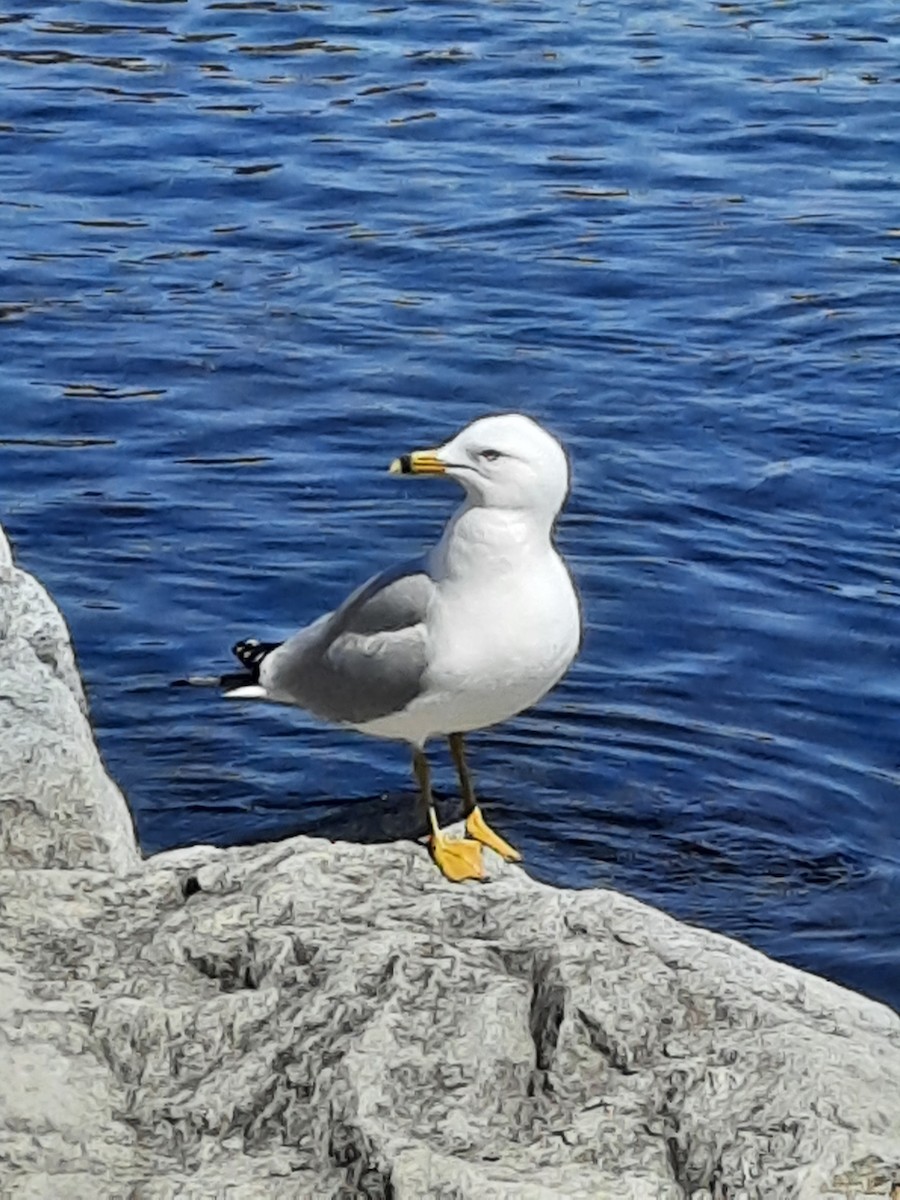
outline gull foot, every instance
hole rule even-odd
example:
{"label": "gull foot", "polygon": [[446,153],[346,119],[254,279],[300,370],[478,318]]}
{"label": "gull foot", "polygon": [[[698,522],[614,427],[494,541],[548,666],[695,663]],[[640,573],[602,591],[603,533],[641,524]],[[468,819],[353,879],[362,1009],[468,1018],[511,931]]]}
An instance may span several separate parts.
{"label": "gull foot", "polygon": [[445,877],[450,881],[457,882],[469,879],[482,880],[486,878],[482,860],[482,847],[477,841],[466,839],[452,839],[437,831],[429,840],[429,848],[435,862]]}
{"label": "gull foot", "polygon": [[492,849],[508,862],[518,862],[522,861],[522,855],[489,827],[482,814],[480,809],[477,805],[466,819],[465,826],[468,837]]}

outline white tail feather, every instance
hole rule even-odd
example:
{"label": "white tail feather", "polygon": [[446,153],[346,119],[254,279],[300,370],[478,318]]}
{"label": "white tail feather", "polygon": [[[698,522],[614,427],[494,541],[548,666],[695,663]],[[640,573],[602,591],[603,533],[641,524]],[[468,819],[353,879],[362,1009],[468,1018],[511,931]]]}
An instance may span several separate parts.
{"label": "white tail feather", "polygon": [[258,684],[252,684],[250,685],[243,685],[222,693],[224,698],[233,699],[267,699],[266,689],[262,686]]}

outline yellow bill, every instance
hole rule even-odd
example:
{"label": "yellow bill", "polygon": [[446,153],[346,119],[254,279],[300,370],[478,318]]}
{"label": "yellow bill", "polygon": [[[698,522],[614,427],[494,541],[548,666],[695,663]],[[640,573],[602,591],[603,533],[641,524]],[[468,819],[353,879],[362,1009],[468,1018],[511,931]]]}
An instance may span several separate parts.
{"label": "yellow bill", "polygon": [[414,451],[395,459],[391,464],[389,470],[391,474],[418,475],[443,475],[446,471],[445,465],[439,458],[435,449]]}

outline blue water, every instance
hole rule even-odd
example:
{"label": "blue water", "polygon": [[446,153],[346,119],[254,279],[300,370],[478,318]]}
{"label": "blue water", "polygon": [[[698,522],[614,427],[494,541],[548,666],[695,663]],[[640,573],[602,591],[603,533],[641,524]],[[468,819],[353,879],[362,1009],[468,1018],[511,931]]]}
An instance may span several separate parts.
{"label": "blue water", "polygon": [[[388,561],[412,555],[436,536],[456,497],[449,484],[391,479],[384,470],[395,453],[437,442],[483,411],[520,408],[549,424],[571,448],[576,483],[559,536],[582,590],[588,628],[582,657],[565,682],[533,713],[472,738],[471,756],[496,826],[523,849],[534,876],[570,886],[610,885],[900,1006],[900,407],[900,137],[900,13],[894,0],[816,3],[488,3],[101,2],[66,0],[0,16],[0,512],[24,563],[50,586],[72,625],[104,757],[129,797],[146,851],[193,842],[234,843],[301,832],[372,839],[413,834],[413,793],[405,749],[324,728],[286,710],[240,707],[166,685],[182,673],[230,668],[228,647],[241,635],[284,636]],[[437,780],[449,801],[454,781],[442,750]]]}

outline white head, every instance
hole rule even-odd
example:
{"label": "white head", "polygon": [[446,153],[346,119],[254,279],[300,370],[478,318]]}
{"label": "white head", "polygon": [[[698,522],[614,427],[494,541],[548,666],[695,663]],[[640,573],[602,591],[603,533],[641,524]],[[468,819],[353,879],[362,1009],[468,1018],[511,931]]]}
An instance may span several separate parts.
{"label": "white head", "polygon": [[471,505],[527,511],[552,523],[564,504],[569,488],[569,466],[566,454],[559,442],[532,419],[518,412],[481,418],[466,427],[452,439],[434,450],[416,451],[395,461],[390,469],[395,473],[435,475],[446,475],[458,480],[465,489]]}

